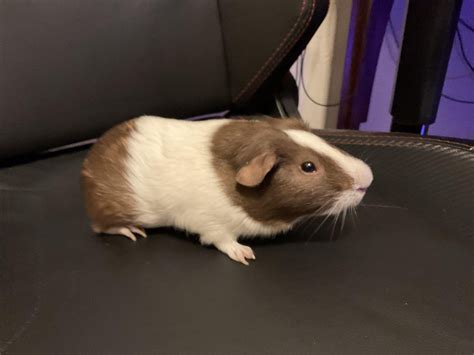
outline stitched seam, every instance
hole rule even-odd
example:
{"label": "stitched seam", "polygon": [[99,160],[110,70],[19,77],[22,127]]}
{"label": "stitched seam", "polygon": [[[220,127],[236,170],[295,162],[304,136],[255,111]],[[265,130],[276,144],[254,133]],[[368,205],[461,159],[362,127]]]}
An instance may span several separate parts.
{"label": "stitched seam", "polygon": [[229,65],[227,49],[226,44],[225,37],[223,29],[221,8],[220,4],[220,0],[216,0],[216,4],[218,13],[218,17],[220,29],[223,56],[224,60],[225,70],[227,89],[227,96],[229,101],[232,102],[232,96],[231,87],[232,89],[231,81],[231,77],[229,71]]}
{"label": "stitched seam", "polygon": [[247,94],[253,90],[267,77],[268,73],[274,69],[274,64],[278,62],[287,52],[287,50],[293,46],[296,40],[300,37],[310,20],[314,10],[314,6],[315,2],[312,0],[312,7],[306,22],[299,33],[295,33],[295,30],[300,23],[305,9],[307,4],[307,0],[304,0],[301,7],[297,20],[285,37],[280,43],[278,47],[262,66],[252,79],[241,91],[235,100],[237,101],[246,94]]}
{"label": "stitched seam", "polygon": [[353,145],[376,146],[393,147],[410,148],[426,150],[433,150],[433,148],[439,148],[448,149],[452,151],[458,151],[463,154],[468,152],[459,148],[439,145],[437,144],[427,143],[427,144],[411,142],[369,142],[358,142],[350,141],[332,140],[331,143],[346,145]]}
{"label": "stitched seam", "polygon": [[299,32],[293,36],[291,41],[287,43],[283,50],[278,57],[272,60],[272,66],[268,66],[260,77],[258,81],[259,84],[265,80],[271,73],[281,60],[291,49],[304,32],[311,19],[313,12],[314,14],[315,3],[316,2],[312,1],[312,5],[309,14],[310,14],[306,20],[306,22]]}
{"label": "stitched seam", "polygon": [[[373,135],[363,134],[352,134],[354,133],[347,134],[343,134],[342,132],[338,134],[334,134],[322,132],[315,132],[316,135],[324,137],[329,137],[360,138],[383,139],[391,139],[396,138],[398,139],[412,142],[413,141],[418,141],[418,138],[412,138],[403,136],[395,135],[375,137]],[[435,142],[444,145],[454,146],[453,145],[462,147],[471,150],[471,146],[462,143],[446,141],[441,140],[433,138],[422,138],[421,143],[426,142],[424,143]]]}
{"label": "stitched seam", "polygon": [[294,35],[291,42],[287,43],[287,44],[284,49],[280,54],[279,57],[273,60],[274,64],[272,68],[272,66],[267,67],[264,71],[264,75],[261,76],[259,81],[260,83],[264,81],[271,73],[281,60],[291,49],[297,41],[303,34],[305,30],[310,22],[315,8],[315,1],[311,1],[311,8],[308,16],[305,23],[302,27],[300,31]]}
{"label": "stitched seam", "polygon": [[[298,17],[296,21],[290,30],[277,47],[272,54],[260,68],[257,72],[238,94],[235,99],[237,102],[253,85],[257,83],[257,80],[261,81],[262,77],[261,78],[262,73],[266,73],[273,63],[277,58],[280,59],[286,52],[289,42],[291,47],[294,43],[294,41],[287,42],[290,40],[299,24],[300,24],[307,4],[307,0],[303,0]],[[299,35],[303,32],[310,20],[314,10],[315,1],[312,1],[312,8],[310,13],[303,28],[303,30]],[[296,36],[297,39],[300,36]],[[284,50],[280,52],[283,48]]]}
{"label": "stitched seam", "polygon": [[327,140],[334,144],[352,145],[375,146],[396,147],[413,148],[425,150],[431,150],[435,148],[447,149],[457,151],[464,153],[470,153],[472,152],[461,147],[455,147],[443,144],[430,143],[426,142],[401,141],[373,141],[365,142],[343,139],[345,138],[339,139],[329,139]]}

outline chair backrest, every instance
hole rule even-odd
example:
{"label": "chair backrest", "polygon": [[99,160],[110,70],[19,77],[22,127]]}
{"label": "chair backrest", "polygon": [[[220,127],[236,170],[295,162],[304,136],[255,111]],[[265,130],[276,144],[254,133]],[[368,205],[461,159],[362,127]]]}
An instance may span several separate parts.
{"label": "chair backrest", "polygon": [[143,114],[185,117],[224,110],[244,105],[269,78],[288,68],[324,18],[327,8],[327,0],[91,0],[32,1],[4,0],[0,2],[0,158],[12,157],[93,138],[116,123]]}

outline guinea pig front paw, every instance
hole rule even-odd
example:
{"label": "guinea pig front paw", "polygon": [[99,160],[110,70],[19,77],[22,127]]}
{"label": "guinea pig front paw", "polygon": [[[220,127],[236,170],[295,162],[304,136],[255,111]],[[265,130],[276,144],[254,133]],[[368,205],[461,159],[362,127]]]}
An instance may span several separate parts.
{"label": "guinea pig front paw", "polygon": [[144,238],[148,237],[144,229],[140,227],[130,226],[126,226],[128,227],[122,226],[124,227],[114,227],[103,230],[97,230],[98,232],[106,234],[117,235],[122,235],[132,240],[132,241],[136,241],[136,237],[135,234],[136,234]]}
{"label": "guinea pig front paw", "polygon": [[252,249],[249,247],[241,244],[236,241],[229,242],[215,243],[216,248],[222,252],[226,254],[233,260],[241,263],[248,266],[249,264],[247,259],[255,260],[256,258]]}

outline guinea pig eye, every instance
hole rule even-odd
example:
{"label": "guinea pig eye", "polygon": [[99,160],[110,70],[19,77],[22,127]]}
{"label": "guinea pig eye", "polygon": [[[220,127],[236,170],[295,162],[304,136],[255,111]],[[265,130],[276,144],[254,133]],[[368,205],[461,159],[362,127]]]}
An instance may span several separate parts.
{"label": "guinea pig eye", "polygon": [[313,162],[311,162],[307,161],[309,162],[305,162],[301,165],[301,169],[305,172],[308,173],[312,173],[316,171],[316,168]]}

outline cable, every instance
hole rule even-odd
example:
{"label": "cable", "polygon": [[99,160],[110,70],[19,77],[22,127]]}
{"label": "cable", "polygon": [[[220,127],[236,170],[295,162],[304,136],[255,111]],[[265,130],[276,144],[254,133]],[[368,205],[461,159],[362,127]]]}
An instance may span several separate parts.
{"label": "cable", "polygon": [[459,42],[462,56],[464,60],[471,70],[472,71],[474,72],[474,67],[468,58],[465,52],[464,45],[459,28],[456,29],[456,34]]}
{"label": "cable", "polygon": [[[303,72],[304,65],[305,51],[301,54],[301,59],[297,66],[297,82],[301,85],[306,96],[310,101],[316,105],[324,107],[336,107],[341,105],[341,101],[337,103],[331,104],[325,104],[318,102],[310,96],[306,88],[304,80],[304,70]],[[474,73],[474,66],[470,62],[464,50],[464,45],[460,33],[459,28],[456,31],[456,32],[460,45],[461,52],[464,60],[469,67]],[[389,28],[393,39],[395,43],[397,48],[400,48],[400,43],[395,33],[396,32],[394,26],[393,22],[391,18],[389,18]],[[450,96],[443,93],[442,92],[441,96],[451,101],[466,104],[474,104],[474,101],[459,99]],[[460,19],[458,20],[466,27],[471,30],[474,30],[464,20]],[[396,62],[394,56],[389,50],[390,57],[395,64]],[[349,95],[346,99],[350,98],[353,95]]]}
{"label": "cable", "polygon": [[296,84],[298,88],[300,87],[300,83],[301,79],[300,74],[300,67],[301,63],[300,59],[302,58],[298,58],[297,62],[296,60],[295,73],[295,78]]}
{"label": "cable", "polygon": [[[456,35],[458,39],[460,46],[461,54],[465,62],[469,67],[472,73],[473,71],[474,73],[474,66],[470,61],[465,51],[464,44],[459,28],[457,28],[456,31]],[[400,47],[400,43],[395,33],[396,32],[391,18],[389,18],[389,28],[391,32],[393,39],[395,43],[398,48]],[[468,25],[464,23],[462,23],[470,29],[473,29]],[[459,21],[463,21],[460,18]]]}
{"label": "cable", "polygon": [[305,86],[304,77],[303,66],[304,68],[304,62],[305,52],[301,55],[300,72],[300,81],[304,92],[308,99],[313,103],[319,106],[326,107],[336,107],[340,105],[340,102],[332,104],[323,104],[318,102],[311,97],[308,92]]}
{"label": "cable", "polygon": [[[462,99],[458,99],[442,93],[441,96],[446,99],[450,100],[454,102],[466,104],[474,104],[474,101],[466,100]],[[391,18],[389,18],[389,29],[392,37],[394,41],[397,46],[398,49],[400,45],[397,37],[396,36],[394,26]],[[463,58],[465,54],[464,52],[464,48],[462,44],[462,40],[459,34],[459,30],[457,29],[456,31],[459,37],[458,37],[460,44],[462,54],[463,52]],[[389,55],[392,61],[396,64],[397,62],[390,50],[389,51]],[[470,62],[465,57],[466,63],[470,66],[471,66]]]}
{"label": "cable", "polygon": [[395,42],[397,48],[400,48],[400,43],[398,39],[398,38],[395,33],[396,33],[391,17],[389,17],[389,28],[391,32],[393,39]]}
{"label": "cable", "polygon": [[470,25],[464,20],[461,18],[459,18],[459,22],[463,25],[468,29],[473,32],[474,32],[474,27]]}
{"label": "cable", "polygon": [[469,104],[474,104],[474,101],[464,100],[451,97],[443,93],[442,92],[442,97],[443,97],[449,100],[460,103]]}

